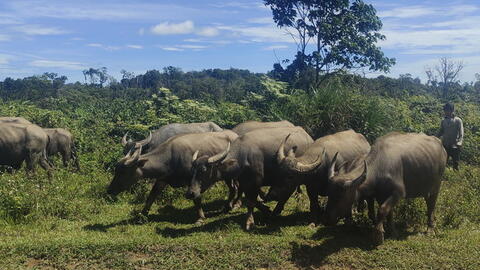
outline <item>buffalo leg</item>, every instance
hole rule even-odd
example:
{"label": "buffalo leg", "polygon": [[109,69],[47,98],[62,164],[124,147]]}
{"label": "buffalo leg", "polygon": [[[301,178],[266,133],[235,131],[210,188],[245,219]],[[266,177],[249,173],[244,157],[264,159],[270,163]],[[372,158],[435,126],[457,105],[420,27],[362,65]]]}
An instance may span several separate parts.
{"label": "buffalo leg", "polygon": [[371,220],[374,224],[376,219],[375,214],[375,202],[373,197],[369,197],[368,199],[367,197],[368,216],[370,220]]}
{"label": "buffalo leg", "polygon": [[234,209],[239,200],[239,189],[234,180],[232,179],[228,180],[225,180],[225,182],[229,190],[229,194],[228,197],[224,210],[224,212],[228,213],[229,212]]}
{"label": "buffalo leg", "polygon": [[398,234],[396,229],[395,226],[393,219],[393,209],[392,209],[387,216],[388,227],[390,234],[392,238],[397,238]]}
{"label": "buffalo leg", "polygon": [[194,201],[195,207],[197,211],[198,217],[197,222],[196,220],[195,225],[200,225],[204,223],[205,217],[204,212],[202,207],[201,198],[202,197],[197,197],[199,198],[195,198]]}
{"label": "buffalo leg", "polygon": [[41,159],[40,157],[39,163],[42,168],[47,171],[47,173],[49,180],[52,178],[52,168],[48,162],[47,159],[42,157]]}
{"label": "buffalo leg", "polygon": [[273,215],[275,216],[279,216],[283,210],[286,203],[291,196],[295,191],[298,188],[296,187],[292,189],[281,198],[280,198],[275,207],[273,211]]}
{"label": "buffalo leg", "polygon": [[376,244],[382,244],[384,240],[384,228],[383,224],[385,220],[385,218],[389,215],[393,208],[398,202],[400,198],[400,196],[399,195],[394,193],[389,197],[382,203],[380,204],[374,231],[374,240]]}
{"label": "buffalo leg", "polygon": [[318,191],[313,184],[308,184],[307,187],[307,193],[309,198],[310,204],[311,221],[313,225],[318,224],[320,212],[320,207],[318,201],[318,195],[319,197]]}
{"label": "buffalo leg", "polygon": [[145,205],[142,211],[143,216],[144,215],[148,215],[148,213],[152,205],[156,198],[166,186],[167,184],[166,182],[159,180],[157,180],[152,188],[151,192],[149,194]]}
{"label": "buffalo leg", "polygon": [[427,206],[427,219],[428,217],[427,224],[427,233],[431,233],[435,232],[433,231],[435,223],[434,212],[438,195],[439,191],[439,184],[437,188],[428,195],[430,196],[425,197],[425,199]]}
{"label": "buffalo leg", "polygon": [[246,221],[245,228],[247,231],[254,227],[255,224],[253,215],[255,206],[256,206],[258,193],[256,188],[249,188],[251,189],[247,189],[245,193],[247,201],[247,217]]}

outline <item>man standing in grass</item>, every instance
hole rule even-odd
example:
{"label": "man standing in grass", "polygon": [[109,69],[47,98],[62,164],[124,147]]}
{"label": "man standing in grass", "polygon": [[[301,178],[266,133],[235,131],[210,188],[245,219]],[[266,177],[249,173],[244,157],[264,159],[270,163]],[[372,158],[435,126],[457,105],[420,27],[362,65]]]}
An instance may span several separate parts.
{"label": "man standing in grass", "polygon": [[461,147],[463,142],[463,138],[464,132],[462,120],[454,115],[454,105],[451,103],[446,103],[443,108],[445,117],[442,121],[437,137],[441,137],[443,145],[446,150],[448,157],[452,158],[454,170],[458,170],[458,165],[460,154]]}

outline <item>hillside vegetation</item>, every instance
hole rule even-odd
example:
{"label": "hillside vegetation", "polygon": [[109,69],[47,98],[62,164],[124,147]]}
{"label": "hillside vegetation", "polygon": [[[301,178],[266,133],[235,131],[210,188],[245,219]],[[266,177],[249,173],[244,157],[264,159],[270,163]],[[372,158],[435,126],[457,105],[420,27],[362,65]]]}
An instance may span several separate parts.
{"label": "hillside vegetation", "polygon": [[351,128],[365,135],[372,144],[377,137],[393,131],[436,133],[442,116],[442,105],[446,100],[439,97],[435,90],[408,76],[395,79],[384,77],[367,79],[352,75],[334,75],[319,87],[304,90],[292,88],[289,84],[277,81],[263,74],[254,74],[244,70],[210,70],[186,73],[172,67],[161,71],[149,71],[143,75],[106,86],[95,84],[66,84],[41,76],[13,80],[9,78],[0,83],[0,116],[22,116],[43,127],[65,127],[73,133],[78,144],[81,172],[61,168],[59,161],[51,182],[40,168],[34,176],[28,177],[24,170],[0,174],[0,269],[42,268],[51,269],[244,269],[267,268],[290,269],[302,268],[339,269],[480,269],[480,159],[479,155],[480,131],[480,84],[457,85],[447,100],[455,102],[457,113],[464,121],[465,133],[461,169],[457,172],[447,169],[437,208],[437,233],[433,236],[423,235],[426,220],[424,200],[403,201],[397,208],[395,220],[402,229],[400,239],[390,239],[377,249],[370,241],[370,224],[365,214],[356,214],[357,226],[308,227],[308,199],[305,193],[292,196],[282,216],[274,220],[266,219],[258,212],[260,224],[251,232],[244,232],[241,226],[246,210],[242,208],[226,215],[216,213],[226,196],[226,188],[220,183],[205,193],[208,222],[198,227],[193,225],[195,217],[192,203],[183,198],[184,189],[166,189],[148,218],[138,215],[151,184],[146,180],[114,201],[106,195],[106,187],[111,180],[114,167],[122,152],[120,140],[127,131],[138,140],[153,130],[167,123],[212,121],[227,129],[246,120],[272,121],[285,119],[303,127],[314,138]]}

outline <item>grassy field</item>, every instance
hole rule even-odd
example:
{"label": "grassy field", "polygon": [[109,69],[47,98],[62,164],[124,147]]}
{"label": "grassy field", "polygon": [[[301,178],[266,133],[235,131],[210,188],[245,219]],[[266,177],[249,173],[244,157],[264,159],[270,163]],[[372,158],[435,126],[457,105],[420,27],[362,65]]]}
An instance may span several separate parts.
{"label": "grassy field", "polygon": [[[435,235],[425,235],[423,207],[423,199],[405,202],[398,208],[404,213],[396,219],[401,233],[399,239],[387,239],[383,246],[374,247],[370,240],[371,227],[365,215],[356,215],[357,224],[353,226],[320,227],[312,228],[308,226],[308,199],[305,193],[291,198],[281,216],[274,220],[267,219],[256,211],[257,226],[252,232],[245,232],[242,228],[245,218],[246,208],[241,208],[229,214],[218,214],[226,194],[224,186],[219,183],[204,195],[208,219],[203,226],[194,226],[195,216],[191,202],[183,199],[172,200],[171,205],[161,206],[155,205],[147,218],[140,218],[135,213],[141,208],[143,195],[126,194],[115,202],[101,200],[91,203],[94,207],[86,214],[78,216],[72,215],[62,218],[55,216],[42,217],[32,221],[0,223],[0,269],[480,269],[480,224],[465,219],[449,229],[450,211],[460,211],[453,206],[460,198],[446,198],[462,189],[464,180],[451,180],[457,178],[468,177],[468,169],[459,173],[447,172],[447,179],[442,188],[438,211],[439,227]],[[410,219],[411,223],[402,222],[402,218]]]}

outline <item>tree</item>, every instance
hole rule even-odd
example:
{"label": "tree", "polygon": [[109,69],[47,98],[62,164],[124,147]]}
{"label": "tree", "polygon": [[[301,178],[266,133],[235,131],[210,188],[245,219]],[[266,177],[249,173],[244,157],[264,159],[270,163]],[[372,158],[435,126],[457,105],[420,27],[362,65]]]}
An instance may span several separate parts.
{"label": "tree", "polygon": [[[365,4],[362,0],[264,0],[264,4],[271,8],[275,23],[280,27],[286,29],[295,29],[297,34],[292,36],[297,43],[299,52],[295,60],[302,61],[304,65],[295,64],[297,68],[303,68],[308,65],[314,67],[316,72],[315,81],[318,85],[320,75],[328,75],[343,70],[366,68],[372,71],[381,71],[388,72],[391,66],[395,64],[395,59],[386,57],[376,43],[386,37],[379,33],[382,23],[372,5]],[[305,51],[310,40],[314,40],[315,44],[311,53],[307,55]]]}
{"label": "tree", "polygon": [[445,57],[439,58],[438,64],[433,67],[427,66],[425,70],[428,80],[428,84],[432,86],[435,89],[440,89],[443,98],[448,98],[450,94],[449,91],[454,85],[458,83],[459,74],[464,67],[463,61],[455,61]]}

